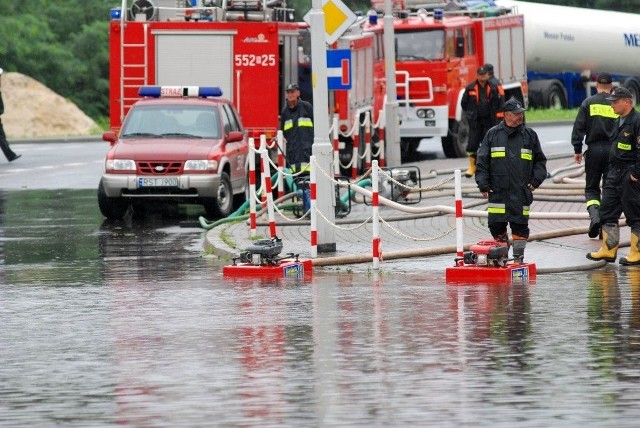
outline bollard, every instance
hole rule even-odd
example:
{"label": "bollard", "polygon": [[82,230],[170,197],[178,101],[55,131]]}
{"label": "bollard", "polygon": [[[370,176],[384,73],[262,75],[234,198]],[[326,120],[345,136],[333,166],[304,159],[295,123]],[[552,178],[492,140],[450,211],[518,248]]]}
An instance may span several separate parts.
{"label": "bollard", "polygon": [[462,195],[461,188],[461,170],[457,169],[454,171],[455,185],[455,204],[456,226],[456,248],[458,257],[463,257],[464,253],[463,244],[463,212],[461,196]]}
{"label": "bollard", "polygon": [[379,269],[381,258],[381,240],[379,230],[379,192],[378,194],[379,173],[378,162],[374,159],[372,166],[372,210],[372,243],[373,265],[373,269]]}

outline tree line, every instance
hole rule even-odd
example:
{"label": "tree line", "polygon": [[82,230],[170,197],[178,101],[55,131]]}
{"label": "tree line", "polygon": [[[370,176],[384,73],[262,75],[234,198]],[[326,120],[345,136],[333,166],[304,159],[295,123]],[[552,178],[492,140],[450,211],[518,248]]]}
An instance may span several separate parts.
{"label": "tree line", "polygon": [[[35,79],[76,104],[88,115],[97,121],[108,116],[109,101],[109,50],[108,39],[110,10],[121,5],[119,0],[0,0],[0,66],[6,71],[16,71]],[[632,12],[636,12],[637,0],[547,0],[535,2],[542,3]],[[296,10],[296,19],[301,21],[303,15],[311,8],[312,0],[291,0],[286,4]],[[354,11],[364,13],[370,8],[370,0],[343,0]]]}

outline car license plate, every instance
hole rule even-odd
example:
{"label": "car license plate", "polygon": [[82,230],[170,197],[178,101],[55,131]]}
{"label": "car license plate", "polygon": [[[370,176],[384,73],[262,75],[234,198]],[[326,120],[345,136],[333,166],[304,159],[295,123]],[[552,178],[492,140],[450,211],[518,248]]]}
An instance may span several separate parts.
{"label": "car license plate", "polygon": [[425,120],[425,126],[429,127],[436,126],[436,121],[434,120]]}
{"label": "car license plate", "polygon": [[178,187],[178,177],[168,178],[142,178],[138,177],[138,188],[149,187]]}

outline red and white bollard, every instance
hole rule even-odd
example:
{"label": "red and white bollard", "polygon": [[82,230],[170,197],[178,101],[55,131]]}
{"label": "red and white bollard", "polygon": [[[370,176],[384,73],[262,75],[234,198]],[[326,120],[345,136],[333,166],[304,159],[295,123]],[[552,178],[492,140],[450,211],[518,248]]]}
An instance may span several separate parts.
{"label": "red and white bollard", "polygon": [[378,163],[375,159],[372,164],[372,209],[372,243],[373,265],[373,269],[379,269],[380,262],[382,259],[381,241],[379,229],[379,191],[378,187],[379,179],[379,170]]}
{"label": "red and white bollard", "polygon": [[464,253],[463,238],[463,214],[461,184],[461,170],[456,169],[454,172],[454,177],[455,189],[454,193],[455,197],[455,204],[456,226],[456,251],[458,257],[463,257]]}
{"label": "red and white bollard", "polygon": [[379,148],[378,149],[380,154],[379,157],[379,166],[383,168],[386,166],[385,159],[385,134],[384,115],[384,111],[380,110],[378,121]]}
{"label": "red and white bollard", "polygon": [[284,139],[282,131],[278,129],[276,137],[276,141],[278,150],[277,160],[278,168],[277,187],[278,185],[278,198],[282,198],[285,194],[284,183],[284,170],[286,166],[285,156],[284,154],[286,150],[286,143]]}
{"label": "red and white bollard", "polygon": [[[354,180],[358,177],[359,155],[359,145],[360,141],[359,128],[354,126],[354,130],[352,136],[353,143],[352,158],[351,163],[352,161],[352,179]],[[358,124],[359,120],[356,116],[355,123]]]}
{"label": "red and white bollard", "polygon": [[340,173],[339,152],[339,141],[338,116],[334,114],[331,131],[332,129],[333,151],[334,176],[340,176],[341,172]]}
{"label": "red and white bollard", "polygon": [[[261,151],[262,169],[264,182],[266,186],[266,200],[270,233],[270,237],[273,238],[277,236],[276,231],[275,223],[274,206],[273,198],[271,181],[270,176],[270,168],[268,152],[266,149]],[[264,137],[266,138],[263,134],[260,138]],[[261,144],[262,147],[266,147],[265,146]]]}
{"label": "red and white bollard", "polygon": [[256,203],[255,199],[256,193],[256,184],[255,161],[255,142],[253,136],[249,140],[249,188],[248,192],[250,211],[250,236],[252,237],[256,236],[257,229],[256,208]]}
{"label": "red and white bollard", "polygon": [[318,253],[317,245],[318,245],[317,219],[316,204],[316,190],[317,178],[316,171],[315,156],[310,156],[310,181],[309,185],[310,197],[310,233],[311,255],[312,258],[316,258]]}
{"label": "red and white bollard", "polygon": [[371,168],[371,161],[372,157],[371,148],[371,114],[369,110],[365,114],[365,122],[364,126],[365,132],[365,154],[366,152],[365,161],[365,170]]}

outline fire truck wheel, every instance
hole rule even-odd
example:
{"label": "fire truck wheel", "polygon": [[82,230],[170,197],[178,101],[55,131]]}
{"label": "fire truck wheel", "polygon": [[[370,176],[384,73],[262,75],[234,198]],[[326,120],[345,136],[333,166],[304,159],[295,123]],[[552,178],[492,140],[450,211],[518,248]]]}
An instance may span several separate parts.
{"label": "fire truck wheel", "polygon": [[442,138],[442,146],[444,154],[448,158],[458,158],[466,156],[466,149],[468,141],[468,136],[469,132],[468,123],[466,119],[466,115],[463,113],[460,122],[453,119],[449,121],[449,131],[447,136]]}
{"label": "fire truck wheel", "polygon": [[233,207],[233,194],[230,179],[226,172],[221,172],[220,183],[216,192],[216,198],[206,198],[203,203],[207,216],[214,218],[223,218],[231,214]]}
{"label": "fire truck wheel", "polygon": [[401,162],[408,162],[412,161],[417,160],[417,150],[420,144],[422,138],[401,138]]}
{"label": "fire truck wheel", "polygon": [[126,213],[128,209],[129,205],[125,200],[118,198],[107,197],[104,188],[102,179],[99,184],[98,193],[98,202],[99,208],[103,216],[109,219],[121,219]]}

